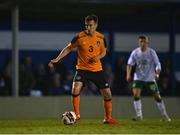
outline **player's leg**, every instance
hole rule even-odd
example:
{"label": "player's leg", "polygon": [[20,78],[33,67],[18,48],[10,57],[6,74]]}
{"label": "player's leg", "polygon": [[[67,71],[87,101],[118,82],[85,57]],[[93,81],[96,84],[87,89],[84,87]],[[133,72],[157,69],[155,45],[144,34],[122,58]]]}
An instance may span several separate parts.
{"label": "player's leg", "polygon": [[104,89],[100,89],[101,95],[103,96],[103,100],[104,112],[104,124],[118,124],[118,122],[114,119],[112,117],[112,96],[110,88],[102,88]]}
{"label": "player's leg", "polygon": [[157,105],[158,108],[160,112],[163,117],[163,119],[167,121],[171,121],[171,120],[168,115],[166,111],[165,105],[160,95],[158,86],[156,82],[148,82],[147,85],[147,89],[149,89],[153,96],[156,101]]}
{"label": "player's leg", "polygon": [[88,79],[92,81],[92,82],[96,84],[96,85],[100,91],[100,92],[103,97],[103,101],[104,113],[105,120],[104,121],[105,124],[118,124],[118,122],[112,118],[112,96],[109,84],[106,80],[102,71],[98,71],[100,72],[92,73],[91,73],[89,78]]}
{"label": "player's leg", "polygon": [[157,92],[153,94],[155,101],[156,99],[157,106],[163,118],[163,120],[167,121],[171,121],[171,120],[168,115],[166,109],[165,105],[159,93],[160,92]]}
{"label": "player's leg", "polygon": [[142,120],[143,119],[142,110],[142,105],[140,97],[141,95],[141,89],[139,88],[133,88],[132,90],[134,99],[133,104],[134,102],[134,107],[136,114],[136,116],[132,119],[136,121],[137,120]]}
{"label": "player's leg", "polygon": [[100,90],[101,94],[103,97],[104,112],[104,115],[105,119],[111,119],[112,117],[112,96],[109,88],[104,88],[106,89],[102,89]]}
{"label": "player's leg", "polygon": [[74,82],[73,83],[72,87],[71,102],[73,106],[74,111],[77,117],[77,120],[81,119],[80,118],[80,92],[82,88],[83,84],[82,82],[76,82],[78,81]]}
{"label": "player's leg", "polygon": [[75,114],[76,114],[77,118],[78,121],[80,118],[80,92],[84,84],[84,71],[78,70],[77,70],[74,77],[72,87],[71,102],[73,106]]}

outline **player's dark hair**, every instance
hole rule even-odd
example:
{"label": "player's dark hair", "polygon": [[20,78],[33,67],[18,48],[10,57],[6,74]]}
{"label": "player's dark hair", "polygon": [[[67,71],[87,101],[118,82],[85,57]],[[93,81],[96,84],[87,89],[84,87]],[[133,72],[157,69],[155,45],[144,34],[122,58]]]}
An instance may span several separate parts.
{"label": "player's dark hair", "polygon": [[144,35],[141,35],[137,38],[142,39],[147,39],[148,37]]}
{"label": "player's dark hair", "polygon": [[93,20],[94,20],[95,23],[98,23],[98,17],[96,15],[92,14],[93,15],[89,15],[85,17],[85,22],[87,22]]}

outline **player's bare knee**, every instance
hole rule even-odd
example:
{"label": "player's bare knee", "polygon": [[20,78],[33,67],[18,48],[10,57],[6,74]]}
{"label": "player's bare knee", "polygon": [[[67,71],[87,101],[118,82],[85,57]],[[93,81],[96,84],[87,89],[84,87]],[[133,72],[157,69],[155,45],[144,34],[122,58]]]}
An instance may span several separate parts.
{"label": "player's bare knee", "polygon": [[133,93],[133,97],[136,98],[140,98],[140,94],[138,93]]}
{"label": "player's bare knee", "polygon": [[100,90],[102,95],[105,100],[111,100],[112,98],[111,92],[110,88],[104,88],[106,89],[102,89]]}
{"label": "player's bare knee", "polygon": [[81,89],[82,87],[82,83],[80,82],[73,82],[72,88],[72,92],[70,92],[74,95],[76,95],[80,94]]}
{"label": "player's bare knee", "polygon": [[156,101],[157,102],[162,102],[162,99],[159,93],[155,93],[157,94],[154,94],[154,98]]}
{"label": "player's bare knee", "polygon": [[72,90],[72,95],[79,95],[80,93],[80,89],[77,87],[73,87]]}

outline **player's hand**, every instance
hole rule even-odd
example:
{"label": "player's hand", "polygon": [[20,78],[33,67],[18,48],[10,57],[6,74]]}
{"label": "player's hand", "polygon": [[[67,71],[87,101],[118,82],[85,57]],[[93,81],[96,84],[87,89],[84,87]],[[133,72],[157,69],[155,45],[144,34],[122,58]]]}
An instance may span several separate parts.
{"label": "player's hand", "polygon": [[88,63],[91,64],[97,62],[99,60],[99,56],[96,56],[94,57],[90,59],[89,59]]}
{"label": "player's hand", "polygon": [[50,61],[48,64],[49,67],[52,68],[54,67],[53,63]]}
{"label": "player's hand", "polygon": [[58,61],[57,59],[54,59],[50,61],[48,65],[50,68],[53,68],[55,63],[59,62]]}
{"label": "player's hand", "polygon": [[159,74],[156,74],[155,77],[156,80],[159,80]]}

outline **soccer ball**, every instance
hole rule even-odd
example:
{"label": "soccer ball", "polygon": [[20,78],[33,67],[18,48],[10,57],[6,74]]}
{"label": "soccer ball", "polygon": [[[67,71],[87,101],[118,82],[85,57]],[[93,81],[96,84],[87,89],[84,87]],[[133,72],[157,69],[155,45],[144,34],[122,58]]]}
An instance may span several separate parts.
{"label": "soccer ball", "polygon": [[73,125],[76,121],[76,116],[74,112],[72,111],[68,111],[62,114],[62,120],[65,125]]}

